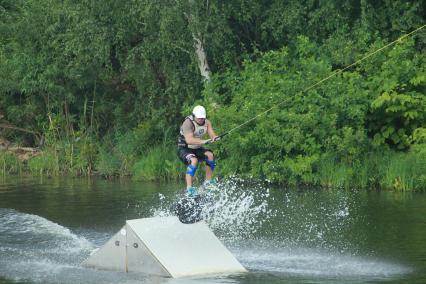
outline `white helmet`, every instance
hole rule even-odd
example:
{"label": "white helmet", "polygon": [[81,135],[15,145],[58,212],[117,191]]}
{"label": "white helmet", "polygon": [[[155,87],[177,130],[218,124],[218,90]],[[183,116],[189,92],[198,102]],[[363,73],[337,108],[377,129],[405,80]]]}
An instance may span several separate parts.
{"label": "white helmet", "polygon": [[197,118],[206,118],[206,111],[204,107],[200,105],[198,105],[194,107],[193,111],[193,115]]}

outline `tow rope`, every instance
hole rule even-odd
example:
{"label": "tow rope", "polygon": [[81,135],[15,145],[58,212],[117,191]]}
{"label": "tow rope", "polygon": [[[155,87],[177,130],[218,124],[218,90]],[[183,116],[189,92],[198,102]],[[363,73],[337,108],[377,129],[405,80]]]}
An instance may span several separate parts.
{"label": "tow rope", "polygon": [[[391,46],[416,33],[426,27],[426,24],[406,34],[405,34],[397,39],[382,47],[366,55],[360,59],[348,65],[342,69],[337,70],[328,76],[320,80],[313,84],[296,94],[296,96],[300,95],[314,88],[319,85],[335,76],[356,65],[368,58],[385,49]],[[256,115],[239,125],[225,132],[218,136],[220,139],[229,134],[249,123],[254,120],[264,115],[272,110],[277,107],[282,105],[286,101],[281,101],[275,105]],[[212,142],[210,140],[207,144]]]}

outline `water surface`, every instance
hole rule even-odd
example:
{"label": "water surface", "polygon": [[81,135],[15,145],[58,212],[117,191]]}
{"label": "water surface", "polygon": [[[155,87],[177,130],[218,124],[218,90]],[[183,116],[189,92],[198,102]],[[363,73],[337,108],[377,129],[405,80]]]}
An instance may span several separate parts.
{"label": "water surface", "polygon": [[302,190],[275,188],[263,185],[243,184],[236,179],[220,182],[218,191],[214,193],[215,209],[205,213],[206,222],[210,228],[248,270],[248,274],[185,279],[172,279],[83,268],[79,265],[95,249],[100,247],[130,219],[170,215],[169,207],[180,193],[182,185],[132,182],[128,180],[107,181],[102,179],[70,178],[20,178],[6,177],[0,179],[0,283],[403,283],[426,283],[426,195],[421,193],[408,193],[324,190]]}

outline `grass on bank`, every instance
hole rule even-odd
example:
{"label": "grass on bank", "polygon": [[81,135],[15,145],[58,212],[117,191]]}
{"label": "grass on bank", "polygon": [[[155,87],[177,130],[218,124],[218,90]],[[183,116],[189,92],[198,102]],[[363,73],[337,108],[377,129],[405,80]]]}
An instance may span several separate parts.
{"label": "grass on bank", "polygon": [[49,150],[44,152],[40,155],[31,159],[27,162],[27,166],[26,168],[28,172],[32,175],[38,175],[57,176],[61,174],[60,163],[58,155],[57,155],[56,151]]}
{"label": "grass on bank", "polygon": [[181,162],[177,159],[175,147],[161,146],[153,148],[134,165],[133,170],[133,179],[138,180],[176,180],[180,178],[183,174],[184,168]]}
{"label": "grass on bank", "polygon": [[[185,167],[178,159],[176,155],[176,149],[174,145],[161,144],[148,150],[138,157],[128,157],[120,156],[103,148],[99,148],[96,157],[92,157],[94,164],[90,165],[87,159],[78,156],[82,153],[76,150],[74,156],[64,155],[57,149],[46,150],[40,155],[26,162],[21,161],[12,154],[0,151],[0,173],[4,175],[11,174],[23,174],[55,176],[68,174],[75,175],[84,175],[91,172],[86,173],[79,168],[84,166],[75,167],[75,161],[85,161],[78,163],[88,167],[94,167],[92,173],[107,177],[122,176],[130,176],[135,180],[153,181],[158,180],[177,180],[183,178]],[[409,152],[395,152],[390,150],[376,153],[366,153],[364,157],[350,163],[340,161],[332,155],[325,155],[317,164],[314,174],[316,184],[326,188],[336,188],[349,189],[354,188],[394,190],[401,191],[426,191],[426,152],[423,147]],[[219,161],[219,167],[226,167],[226,161]],[[74,168],[72,163],[70,159],[74,160]]]}
{"label": "grass on bank", "polygon": [[376,153],[368,153],[359,161],[355,161],[350,164],[343,162],[331,157],[326,158],[320,161],[318,167],[318,180],[320,185],[324,187],[333,187],[349,189],[352,188],[365,188],[370,189],[375,188],[389,190],[406,191],[415,190],[422,191],[426,190],[426,154],[416,151],[412,151],[405,153],[398,153],[391,151]]}
{"label": "grass on bank", "polygon": [[0,173],[4,175],[13,174],[21,174],[23,170],[24,166],[22,162],[17,158],[17,156],[13,154],[8,152],[0,151]]}

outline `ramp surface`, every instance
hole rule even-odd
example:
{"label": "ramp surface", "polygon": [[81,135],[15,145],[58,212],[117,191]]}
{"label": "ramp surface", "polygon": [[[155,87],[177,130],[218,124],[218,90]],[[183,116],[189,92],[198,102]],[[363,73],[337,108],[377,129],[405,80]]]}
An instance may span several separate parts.
{"label": "ramp surface", "polygon": [[[103,247],[92,255],[83,265],[98,268],[139,272],[175,278],[208,274],[225,274],[247,272],[244,268],[211,231],[203,221],[192,224],[182,224],[177,217],[156,217],[131,220],[127,221],[125,227],[118,233]],[[116,244],[124,237],[125,248],[118,249]],[[124,256],[123,266],[119,264],[123,259],[123,252]],[[113,259],[112,263],[108,262]]]}

